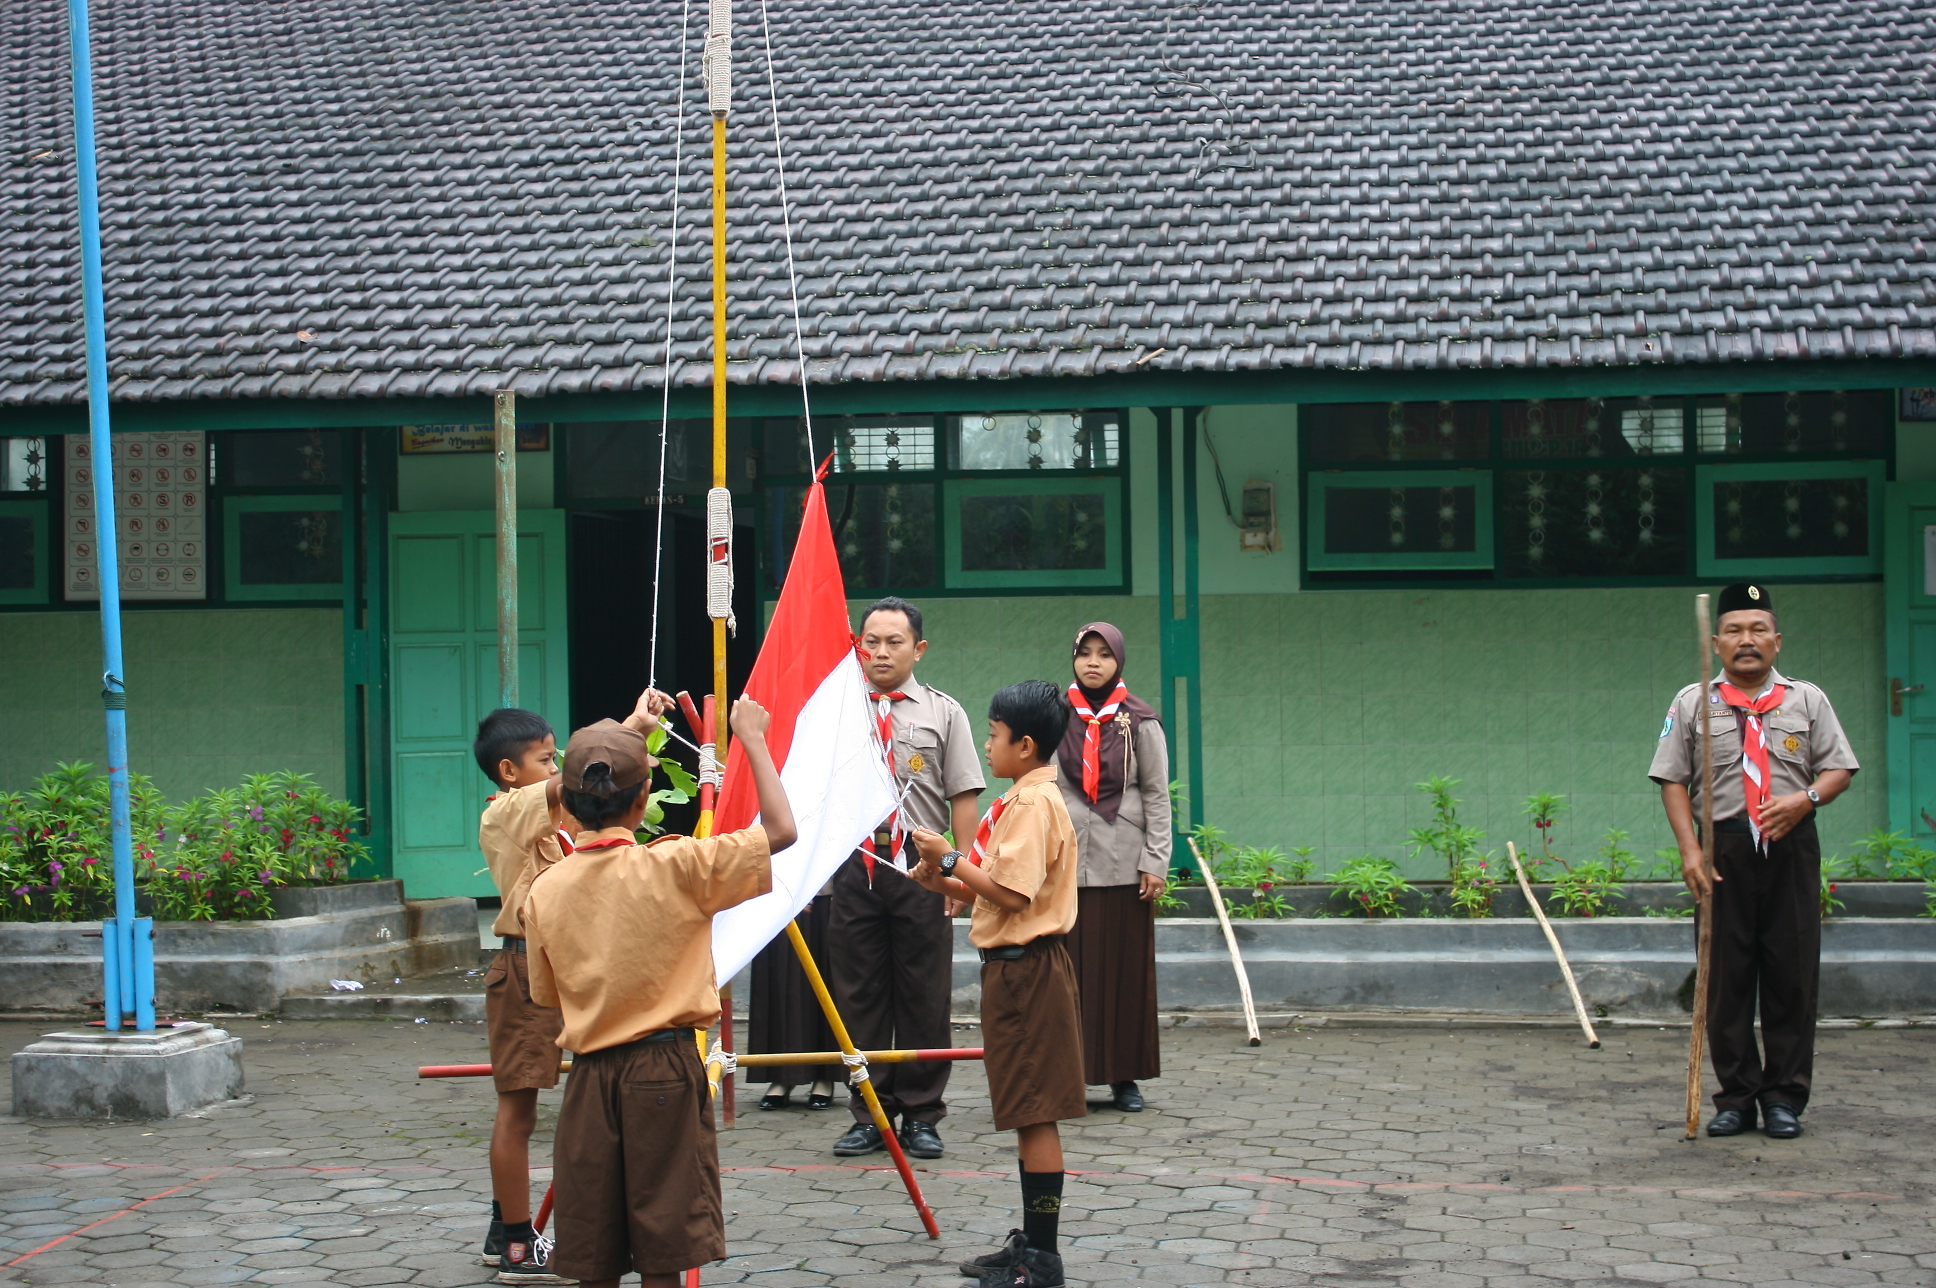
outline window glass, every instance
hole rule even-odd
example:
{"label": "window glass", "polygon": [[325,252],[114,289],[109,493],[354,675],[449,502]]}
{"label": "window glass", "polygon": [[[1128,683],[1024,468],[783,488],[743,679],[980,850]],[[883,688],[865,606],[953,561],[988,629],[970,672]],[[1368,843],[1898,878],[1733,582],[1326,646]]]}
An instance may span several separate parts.
{"label": "window glass", "polygon": [[1313,460],[1329,463],[1396,461],[1429,461],[1485,458],[1489,452],[1490,416],[1488,403],[1443,401],[1310,405],[1301,410],[1310,431],[1308,439]]}
{"label": "window glass", "polygon": [[1712,481],[1714,513],[1714,559],[1857,557],[1870,556],[1869,479],[1862,477],[1752,480],[1730,479]]}
{"label": "window glass", "polygon": [[971,414],[954,418],[956,464],[962,470],[1082,469],[1113,468],[1120,462],[1120,426],[1116,415],[1105,413],[1028,413]]}
{"label": "window glass", "polygon": [[1500,474],[1501,513],[1496,545],[1499,570],[1503,576],[1540,578],[1671,575],[1684,571],[1688,549],[1689,518],[1685,469],[1671,467],[1658,469],[1584,469],[1511,471]]}
{"label": "window glass", "polygon": [[970,494],[960,497],[961,569],[966,572],[1074,570],[1103,570],[1109,562],[1105,496],[1100,492],[1035,494],[1018,492],[1003,494]]}
{"label": "window glass", "polygon": [[0,438],[0,492],[45,492],[49,478],[48,451],[50,446],[45,438]]}
{"label": "window glass", "polygon": [[340,485],[342,481],[341,433],[335,429],[229,432],[217,438],[219,481],[225,487],[262,487]]}
{"label": "window glass", "polygon": [[38,584],[38,571],[45,554],[37,548],[36,533],[39,526],[33,516],[25,514],[0,514],[0,590],[32,591]]}
{"label": "window glass", "polygon": [[824,422],[834,453],[833,472],[932,470],[936,467],[934,418],[930,417],[888,417],[884,418],[853,418]]}
{"label": "window glass", "polygon": [[[924,587],[936,584],[936,485],[929,483],[859,483],[832,481],[825,485],[830,527],[847,588],[886,589]],[[792,555],[805,496],[803,487],[772,488],[768,496],[775,542],[768,564],[770,585],[777,589]]]}
{"label": "window glass", "polygon": [[1502,452],[1507,459],[1582,459],[1680,454],[1683,450],[1683,402],[1679,399],[1642,397],[1626,399],[1535,399],[1501,404]]}
{"label": "window glass", "polygon": [[1334,486],[1325,490],[1324,553],[1331,555],[1391,555],[1469,553],[1477,550],[1478,499],[1476,483],[1464,482],[1444,486]]}
{"label": "window glass", "polygon": [[1704,453],[1762,455],[1841,452],[1878,457],[1887,453],[1894,420],[1894,403],[1889,391],[1834,391],[1813,393],[1735,394],[1700,399],[1697,412],[1698,450]]}
{"label": "window glass", "polygon": [[341,512],[334,509],[245,511],[235,516],[240,528],[238,582],[244,586],[333,585],[342,581]]}

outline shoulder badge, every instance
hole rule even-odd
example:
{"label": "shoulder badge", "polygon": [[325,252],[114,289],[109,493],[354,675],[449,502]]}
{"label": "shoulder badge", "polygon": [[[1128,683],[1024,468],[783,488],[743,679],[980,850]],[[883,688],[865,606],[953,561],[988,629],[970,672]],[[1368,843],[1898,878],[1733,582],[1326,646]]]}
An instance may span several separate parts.
{"label": "shoulder badge", "polygon": [[1670,707],[1665,718],[1663,726],[1659,738],[1664,739],[1670,735],[1674,726],[1674,709]]}

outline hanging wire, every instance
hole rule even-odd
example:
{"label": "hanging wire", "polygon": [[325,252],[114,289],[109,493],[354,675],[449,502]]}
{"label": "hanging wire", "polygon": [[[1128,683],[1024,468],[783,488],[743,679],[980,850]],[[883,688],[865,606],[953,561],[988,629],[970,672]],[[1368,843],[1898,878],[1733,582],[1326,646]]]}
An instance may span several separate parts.
{"label": "hanging wire", "polygon": [[808,382],[797,278],[790,223],[790,206],[785,175],[780,116],[777,101],[777,85],[767,1],[761,0],[761,15],[769,82],[769,97],[773,112],[776,165],[796,346],[810,473],[818,466],[811,420]]}
{"label": "hanging wire", "polygon": [[651,621],[647,687],[657,687],[656,664],[660,605],[662,597],[661,582],[670,389],[672,374],[679,202],[682,167],[684,103],[691,0],[683,0],[681,11],[679,68],[674,97],[675,131],[675,153],[670,194],[670,234],[668,242],[668,273],[665,347],[660,444],[655,503],[655,533],[653,557]]}

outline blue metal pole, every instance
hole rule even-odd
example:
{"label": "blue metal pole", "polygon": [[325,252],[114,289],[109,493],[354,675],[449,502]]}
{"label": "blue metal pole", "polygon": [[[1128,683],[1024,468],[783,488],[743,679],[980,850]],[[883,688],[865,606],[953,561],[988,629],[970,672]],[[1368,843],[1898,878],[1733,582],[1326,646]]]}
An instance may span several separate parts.
{"label": "blue metal pole", "polygon": [[[97,570],[104,657],[103,701],[105,705],[116,916],[103,926],[105,1022],[108,1029],[120,1029],[124,1015],[133,1014],[144,1029],[154,1028],[152,953],[136,953],[134,887],[117,543],[104,312],[104,297],[87,0],[69,0],[76,162],[81,240],[88,404],[95,501]],[[108,951],[108,935],[114,936],[113,951]]]}

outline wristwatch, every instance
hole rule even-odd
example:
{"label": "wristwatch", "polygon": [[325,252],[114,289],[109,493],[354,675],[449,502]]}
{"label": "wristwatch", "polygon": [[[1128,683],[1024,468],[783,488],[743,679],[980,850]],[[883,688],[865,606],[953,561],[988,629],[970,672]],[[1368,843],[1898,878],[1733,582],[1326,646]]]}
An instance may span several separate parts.
{"label": "wristwatch", "polygon": [[960,851],[950,851],[941,858],[937,865],[940,872],[943,876],[951,876],[958,864],[964,856]]}
{"label": "wristwatch", "polygon": [[1822,803],[1821,799],[1817,791],[1812,786],[1806,789],[1806,795],[1814,807],[1819,808]]}

